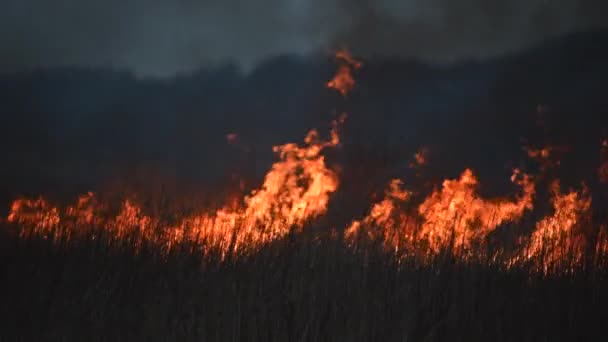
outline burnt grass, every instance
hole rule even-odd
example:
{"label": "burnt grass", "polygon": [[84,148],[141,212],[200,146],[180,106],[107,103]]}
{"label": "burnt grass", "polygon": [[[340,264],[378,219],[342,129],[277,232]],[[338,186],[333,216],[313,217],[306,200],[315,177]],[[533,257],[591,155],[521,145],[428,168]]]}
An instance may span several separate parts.
{"label": "burnt grass", "polygon": [[183,244],[168,254],[145,244],[136,250],[130,241],[116,242],[100,237],[67,242],[53,241],[37,236],[20,238],[4,229],[0,235],[0,334],[2,340],[109,341],[159,340],[188,341],[564,341],[605,340],[607,335],[608,273],[605,267],[591,267],[548,275],[533,272],[525,266],[508,269],[487,261],[463,262],[445,253],[425,265],[409,258],[399,261],[372,245],[354,251],[338,239],[322,239],[294,234],[247,256],[229,257],[220,263],[215,253],[202,254],[197,246]]}

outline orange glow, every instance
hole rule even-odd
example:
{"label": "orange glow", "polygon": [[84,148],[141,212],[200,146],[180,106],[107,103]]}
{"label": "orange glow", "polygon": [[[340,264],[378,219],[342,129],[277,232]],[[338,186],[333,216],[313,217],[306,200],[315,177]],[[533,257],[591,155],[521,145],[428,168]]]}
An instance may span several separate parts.
{"label": "orange glow", "polygon": [[[470,249],[474,243],[480,244],[485,242],[486,236],[502,223],[515,221],[522,217],[525,210],[531,210],[535,187],[529,176],[515,170],[511,180],[521,188],[521,195],[514,201],[502,198],[486,200],[478,196],[475,191],[478,182],[471,170],[466,169],[458,180],[445,180],[441,189],[433,192],[419,205],[416,213],[408,214],[399,208],[398,203],[406,201],[411,197],[411,193],[400,189],[401,180],[392,181],[384,199],[372,207],[370,214],[361,221],[355,221],[346,229],[345,238],[351,242],[364,231],[372,238],[383,236],[384,242],[394,250],[398,250],[414,242],[417,248],[426,247],[433,253],[437,253],[446,248],[456,253]],[[419,221],[414,217],[417,213]]]}
{"label": "orange glow", "polygon": [[419,237],[428,243],[430,248],[436,252],[444,248],[451,248],[454,252],[465,251],[471,248],[474,243],[480,244],[485,242],[485,238],[500,224],[519,220],[525,211],[533,208],[532,200],[535,193],[535,187],[529,176],[515,169],[511,181],[521,187],[521,195],[514,201],[505,198],[485,199],[478,196],[475,191],[478,181],[470,169],[466,169],[458,180],[445,180],[441,190],[436,190],[419,206],[418,211],[424,220],[419,233]]}
{"label": "orange glow", "polygon": [[244,205],[235,210],[223,208],[212,215],[203,215],[187,218],[177,227],[178,235],[189,235],[191,240],[194,234],[197,241],[211,241],[215,246],[225,250],[230,249],[234,251],[245,245],[249,248],[254,248],[277,238],[285,236],[293,228],[301,228],[305,222],[326,213],[330,194],[336,191],[338,186],[338,177],[334,172],[326,167],[324,157],[320,154],[324,148],[336,146],[339,142],[337,131],[338,122],[334,122],[330,141],[321,141],[316,130],[310,131],[305,139],[306,146],[301,146],[291,143],[274,147],[274,151],[279,154],[280,160],[274,164],[266,175],[262,186],[244,198]]}
{"label": "orange glow", "polygon": [[12,203],[7,220],[11,223],[17,223],[27,227],[32,230],[33,233],[42,233],[56,228],[60,221],[58,209],[52,206],[44,199],[41,197],[35,200],[27,199],[17,199]]}
{"label": "orange glow", "polygon": [[124,238],[129,236],[129,234],[140,233],[136,236],[138,237],[149,239],[152,237],[152,231],[151,226],[152,220],[149,216],[144,215],[141,208],[128,200],[125,200],[122,204],[119,214],[109,223],[109,229],[115,233],[117,238]]}
{"label": "orange glow", "polygon": [[62,211],[50,205],[42,198],[36,200],[20,199],[13,202],[7,222],[20,224],[34,232],[46,235],[57,227],[61,227],[65,237],[69,239],[81,229],[88,227],[104,228],[115,240],[133,237],[161,243],[169,247],[182,240],[205,244],[224,252],[237,251],[241,248],[254,249],[267,242],[286,235],[293,228],[300,228],[309,220],[326,213],[330,194],[336,191],[338,184],[338,178],[334,171],[327,168],[321,152],[326,148],[335,147],[339,142],[337,130],[339,123],[344,120],[344,115],[340,121],[334,121],[330,141],[320,140],[317,130],[311,130],[306,137],[304,146],[291,143],[274,147],[274,151],[279,154],[279,161],[275,162],[267,174],[261,187],[253,191],[238,204],[231,200],[221,209],[212,214],[204,214],[182,217],[176,225],[160,224],[160,219],[146,215],[141,207],[129,200],[125,200],[115,216],[111,215],[107,206],[100,204],[93,193],[88,193],[78,198],[75,204],[68,206]]}
{"label": "orange glow", "polygon": [[396,251],[406,243],[411,243],[412,237],[414,220],[406,214],[400,208],[400,203],[407,202],[413,193],[402,189],[403,182],[399,179],[395,179],[390,182],[389,188],[385,191],[385,198],[380,202],[373,205],[368,215],[361,221],[354,220],[345,231],[345,239],[351,244],[364,237],[373,240],[381,239],[387,248]]}
{"label": "orange glow", "polygon": [[[230,252],[243,252],[256,249],[269,241],[285,236],[293,229],[301,229],[306,222],[326,213],[330,195],[337,190],[339,182],[337,174],[326,166],[322,150],[339,145],[338,127],[347,118],[344,113],[338,120],[333,121],[329,140],[325,141],[320,138],[318,131],[313,129],[306,135],[303,145],[291,143],[272,147],[279,157],[266,174],[262,185],[245,196],[230,200],[220,209],[214,212],[202,213],[179,217],[172,222],[163,221],[160,217],[146,215],[143,208],[130,200],[124,200],[115,215],[109,206],[99,202],[93,193],[88,193],[78,198],[77,202],[62,210],[50,205],[43,197],[36,200],[21,199],[13,201],[7,222],[21,225],[23,232],[34,232],[45,236],[61,227],[62,237],[69,239],[86,228],[101,229],[114,239],[136,239],[136,248],[142,239],[170,248],[181,242],[191,242],[203,245],[207,249],[218,249],[225,255]],[[355,61],[347,52],[337,52],[336,57],[342,64],[339,69],[337,78],[332,82],[345,92],[355,86],[349,68],[360,68],[360,63]],[[228,143],[235,144],[239,138],[236,133],[230,133],[225,136]],[[244,186],[241,180],[241,190]]]}
{"label": "orange glow", "polygon": [[584,186],[581,192],[572,191],[562,195],[559,182],[555,181],[551,187],[552,194],[553,214],[546,217],[538,222],[528,244],[523,253],[525,259],[536,259],[546,272],[550,267],[561,261],[571,260],[576,263],[581,261],[584,251],[585,237],[581,230],[579,225],[581,221],[588,213],[591,207],[591,200]]}
{"label": "orange glow", "polygon": [[348,95],[349,92],[353,89],[355,85],[355,81],[352,74],[352,71],[360,68],[362,64],[359,61],[355,60],[349,52],[345,50],[340,51],[336,52],[335,57],[339,64],[339,66],[334,78],[327,83],[327,87],[334,89],[338,91],[344,96]]}
{"label": "orange glow", "polygon": [[530,158],[539,159],[546,159],[550,157],[551,155],[550,149],[547,147],[539,149],[532,149],[534,148],[527,149],[527,153]]}
{"label": "orange glow", "polygon": [[[180,215],[174,212],[167,217],[157,214],[134,197],[110,204],[91,192],[78,197],[74,204],[65,206],[53,205],[43,198],[13,200],[6,222],[20,228],[21,237],[36,233],[47,239],[97,238],[99,232],[113,241],[127,241],[138,250],[147,242],[165,251],[192,243],[204,252],[219,251],[221,256],[247,254],[258,250],[270,242],[284,237],[293,231],[300,231],[311,221],[327,213],[330,197],[339,187],[338,166],[332,169],[327,166],[323,152],[340,144],[339,127],[347,116],[343,115],[332,123],[329,138],[323,139],[315,128],[309,131],[302,144],[288,143],[272,147],[278,157],[264,176],[262,184],[256,189],[246,192],[244,180],[235,173],[231,179],[238,182],[240,191],[220,201],[219,205]],[[466,259],[477,251],[485,257],[484,247],[488,247],[488,238],[501,225],[520,222],[525,213],[534,209],[536,186],[531,176],[515,168],[510,179],[517,191],[516,195],[485,199],[478,193],[479,181],[471,169],[466,168],[457,179],[445,179],[429,193],[415,193],[406,189],[402,180],[394,179],[389,182],[383,200],[373,203],[363,219],[350,221],[342,235],[348,246],[356,246],[364,240],[380,241],[386,251],[398,255],[435,256],[444,251]],[[520,239],[515,258],[509,253],[507,266],[526,263],[546,272],[551,267],[569,260],[580,262],[587,247],[595,248],[597,255],[608,255],[608,226],[601,226],[595,240],[588,240],[582,224],[591,211],[591,198],[586,188],[562,194],[559,182],[555,181],[551,186],[553,212],[526,227],[533,231],[529,238]],[[363,65],[344,50],[334,54],[339,66],[334,77],[326,85],[346,97],[356,85],[352,73]],[[551,179],[549,169],[559,165],[559,155],[568,148],[551,146],[540,148],[525,148],[525,154],[539,163],[542,173],[537,179]],[[422,148],[409,158],[409,166],[416,179],[423,179],[429,159],[427,148]],[[601,182],[608,183],[608,140],[603,140],[598,174]],[[227,143],[243,149],[243,137],[229,132],[225,137]],[[332,227],[329,236],[336,237],[340,234]],[[588,241],[594,241],[595,246],[587,246]]]}
{"label": "orange glow", "polygon": [[408,165],[412,168],[415,168],[426,165],[428,160],[428,150],[425,148],[420,148],[414,155],[414,160]]}
{"label": "orange glow", "polygon": [[608,255],[608,225],[605,224],[600,226],[598,235],[596,241],[595,248],[595,250],[596,262],[598,258],[599,257]]}

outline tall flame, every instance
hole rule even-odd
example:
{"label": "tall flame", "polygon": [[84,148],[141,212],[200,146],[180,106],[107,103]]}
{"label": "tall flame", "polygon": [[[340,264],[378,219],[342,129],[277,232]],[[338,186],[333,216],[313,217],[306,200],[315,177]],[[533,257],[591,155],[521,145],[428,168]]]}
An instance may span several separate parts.
{"label": "tall flame", "polygon": [[[407,242],[411,242],[413,229],[410,228],[415,222],[410,216],[400,209],[400,204],[409,200],[412,194],[410,191],[402,189],[403,182],[398,179],[393,179],[385,193],[385,198],[381,201],[373,205],[368,215],[362,221],[354,220],[345,231],[345,239],[351,244],[356,243],[358,239],[364,237],[374,240],[382,240],[387,248],[397,250]],[[361,236],[364,232],[367,236]]]}
{"label": "tall flame", "polygon": [[337,132],[339,121],[334,121],[330,141],[320,141],[316,130],[310,131],[305,139],[306,145],[302,147],[292,143],[274,147],[274,151],[278,153],[281,160],[275,163],[266,175],[262,186],[245,197],[243,206],[234,210],[225,208],[212,215],[201,215],[185,218],[178,226],[173,228],[178,239],[187,235],[189,240],[212,242],[224,249],[238,250],[242,246],[255,247],[272,240],[287,235],[292,228],[301,228],[305,222],[326,212],[330,194],[337,190],[339,182],[335,172],[327,168],[324,157],[320,154],[324,148],[338,146],[339,140]]}
{"label": "tall flame", "polygon": [[528,245],[524,251],[524,257],[527,259],[535,258],[545,271],[553,265],[561,261],[568,260],[575,262],[580,262],[584,253],[585,236],[579,228],[581,221],[588,213],[591,207],[591,200],[584,186],[581,192],[572,191],[566,194],[562,194],[559,181],[554,181],[551,186],[552,196],[552,203],[554,210],[553,214],[544,218],[536,224],[536,228],[531,237]]}
{"label": "tall flame", "polygon": [[334,171],[328,168],[321,152],[325,149],[339,145],[338,126],[345,118],[345,115],[338,121],[334,121],[330,140],[326,141],[320,140],[317,130],[311,130],[306,137],[304,146],[290,143],[274,147],[274,151],[279,154],[279,161],[275,162],[265,177],[262,186],[245,197],[242,205],[233,206],[227,205],[213,214],[203,214],[184,217],[175,225],[162,224],[160,218],[145,215],[142,208],[130,200],[124,200],[117,215],[112,217],[109,213],[108,207],[100,203],[92,192],[78,198],[76,203],[61,210],[51,205],[44,199],[18,199],[13,202],[8,218],[8,222],[21,224],[28,227],[33,232],[48,235],[60,228],[65,237],[69,238],[83,227],[102,227],[117,239],[125,238],[133,234],[141,239],[154,240],[170,247],[181,240],[209,244],[223,251],[237,251],[240,247],[255,248],[262,244],[285,235],[294,227],[300,228],[309,220],[326,212],[330,194],[338,189],[338,178]]}
{"label": "tall flame", "polygon": [[419,206],[418,212],[424,218],[419,237],[428,242],[431,249],[436,252],[444,248],[451,248],[455,251],[468,250],[475,243],[482,243],[487,235],[493,231],[496,227],[505,222],[515,221],[521,218],[525,210],[530,210],[533,206],[532,202],[535,191],[535,187],[529,176],[516,170],[510,180],[522,188],[522,194],[514,201],[502,198],[490,199],[484,199],[478,196],[475,191],[478,181],[470,169],[466,169],[458,180],[444,180],[442,189],[434,192]]}
{"label": "tall flame", "polygon": [[[20,235],[37,234],[45,238],[69,240],[76,237],[96,238],[97,231],[114,240],[129,241],[129,245],[139,249],[144,241],[154,243],[167,251],[183,243],[194,243],[203,250],[220,251],[222,256],[232,253],[239,254],[257,250],[269,242],[287,235],[293,230],[301,230],[309,221],[327,213],[330,195],[338,190],[339,180],[335,171],[327,167],[322,151],[339,145],[338,127],[345,119],[345,115],[333,122],[329,140],[321,139],[317,130],[308,131],[303,144],[289,143],[272,147],[279,159],[271,166],[259,188],[227,201],[220,209],[168,218],[150,214],[133,199],[125,199],[117,209],[90,192],[81,196],[72,205],[61,207],[53,205],[43,198],[15,200],[11,206],[7,221],[20,227]],[[515,168],[511,180],[519,189],[517,196],[486,199],[477,193],[479,182],[471,169],[465,169],[458,179],[446,179],[425,197],[405,189],[402,179],[394,179],[390,182],[382,200],[372,205],[368,214],[362,220],[353,220],[343,232],[348,245],[356,245],[361,239],[380,240],[386,250],[399,254],[436,255],[443,250],[465,257],[485,246],[489,235],[504,223],[520,221],[526,211],[532,210],[537,187],[530,176]],[[597,234],[595,246],[589,246],[583,224],[591,209],[591,198],[585,187],[580,191],[561,192],[559,180],[551,184],[553,213],[536,222],[533,232],[507,264],[530,263],[545,271],[565,261],[581,262],[588,246],[601,255],[608,254],[608,226],[602,226]],[[356,85],[352,73],[363,65],[344,50],[334,54],[339,66],[335,75],[326,85],[346,97]],[[540,148],[525,148],[527,156],[540,163],[542,174],[560,164],[558,156],[569,148],[552,146]],[[598,173],[600,181],[608,184],[608,140],[603,140]],[[429,160],[428,149],[419,149],[409,165],[420,176]],[[237,147],[241,145],[239,135],[230,133],[225,136],[228,143]]]}
{"label": "tall flame", "polygon": [[[385,243],[391,245],[392,249],[398,250],[400,246],[394,244],[398,241],[400,245],[415,243],[417,247],[427,246],[431,252],[436,253],[446,248],[456,252],[469,249],[474,243],[483,243],[486,236],[502,223],[517,220],[522,217],[524,211],[532,209],[532,202],[535,191],[535,187],[529,176],[515,170],[511,180],[521,187],[521,195],[514,201],[501,198],[486,200],[476,194],[475,188],[478,182],[470,169],[466,169],[459,179],[444,181],[441,189],[435,190],[417,207],[417,213],[408,214],[399,209],[398,202],[409,200],[411,193],[399,189],[401,181],[393,180],[385,198],[373,206],[370,214],[361,221],[355,221],[347,228],[345,237],[350,241],[364,229],[374,238],[378,238],[378,231],[382,234]],[[414,214],[418,214],[421,224],[416,222]],[[395,238],[395,232],[400,232],[399,238]]]}

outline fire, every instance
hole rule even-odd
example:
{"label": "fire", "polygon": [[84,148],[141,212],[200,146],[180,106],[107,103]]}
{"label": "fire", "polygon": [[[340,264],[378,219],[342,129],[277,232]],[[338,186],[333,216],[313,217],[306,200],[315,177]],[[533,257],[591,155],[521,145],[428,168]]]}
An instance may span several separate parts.
{"label": "fire", "polygon": [[354,59],[350,53],[344,49],[340,51],[336,52],[335,57],[340,64],[334,78],[327,83],[327,87],[330,88],[335,89],[340,92],[342,96],[346,96],[355,86],[355,81],[352,75],[352,71],[358,69],[362,66],[362,63]]}
{"label": "fire", "polygon": [[[255,251],[272,241],[284,237],[294,230],[301,231],[308,222],[327,213],[330,197],[340,187],[337,173],[326,165],[323,152],[340,144],[338,129],[345,119],[344,115],[332,123],[329,139],[323,140],[316,129],[308,131],[303,144],[289,143],[272,147],[278,158],[266,174],[260,187],[244,195],[245,183],[239,179],[241,192],[225,201],[223,206],[169,218],[151,214],[134,198],[125,199],[115,208],[91,192],[82,195],[73,204],[62,207],[53,205],[43,198],[14,200],[6,222],[19,226],[21,236],[36,234],[48,239],[96,238],[98,231],[114,241],[127,241],[138,250],[146,241],[168,251],[183,243],[195,245],[205,251],[219,251],[222,257],[232,253],[239,255]],[[479,182],[472,170],[467,167],[457,179],[446,179],[428,195],[415,193],[404,188],[404,182],[399,179],[391,180],[382,200],[373,204],[364,219],[352,221],[344,231],[344,238],[351,247],[364,239],[382,242],[385,249],[398,255],[433,256],[444,250],[465,258],[486,245],[488,236],[504,223],[519,222],[526,212],[532,210],[537,188],[531,177],[515,168],[510,181],[518,187],[518,195],[510,197],[484,198],[477,193]],[[544,271],[567,260],[580,262],[589,243],[582,224],[591,209],[591,198],[585,187],[580,191],[561,192],[559,181],[555,181],[551,186],[553,213],[536,222],[533,232],[516,256],[506,261],[508,266],[530,262]],[[344,50],[334,54],[339,65],[335,77],[327,83],[327,87],[336,90],[344,97],[356,86],[352,73],[363,65]],[[539,162],[543,172],[560,164],[559,154],[569,149],[561,147],[525,148],[527,156]],[[424,148],[415,153],[409,166],[416,171],[416,178],[422,175],[428,160],[428,149]],[[608,227],[602,226],[598,232],[594,248],[597,256],[608,254]],[[608,140],[603,140],[599,173],[600,181],[608,183]],[[229,132],[225,137],[227,143],[237,147],[242,145],[239,135]],[[330,237],[338,235],[332,227]]]}
{"label": "fire", "polygon": [[[339,125],[344,122],[346,115],[342,115],[338,120],[333,121],[329,140],[323,141],[316,129],[309,131],[302,145],[290,143],[273,147],[273,151],[279,155],[279,160],[272,165],[260,187],[237,201],[231,200],[215,212],[183,216],[172,222],[167,222],[158,217],[147,216],[141,206],[130,200],[124,200],[117,214],[113,215],[109,205],[101,204],[92,192],[79,197],[76,203],[62,210],[50,205],[43,197],[36,200],[20,199],[13,202],[8,218],[9,223],[20,224],[26,230],[46,236],[60,227],[64,238],[68,239],[88,228],[102,229],[115,239],[135,238],[144,239],[172,249],[178,242],[190,242],[200,244],[207,248],[219,249],[223,254],[255,249],[270,241],[285,236],[293,229],[301,229],[306,222],[324,214],[327,210],[330,195],[337,190],[339,183],[337,174],[326,166],[323,150],[337,146],[340,141],[337,130]],[[341,51],[335,54],[341,64],[335,78],[327,84],[337,89],[344,95],[355,85],[350,70],[361,66],[347,51]],[[229,144],[236,144],[240,137],[235,133],[228,133],[225,138]]]}
{"label": "fire", "polygon": [[484,199],[478,196],[475,191],[478,181],[470,169],[466,169],[458,180],[444,180],[441,190],[434,191],[419,207],[418,212],[425,219],[418,236],[428,242],[431,249],[436,252],[444,248],[450,248],[454,251],[469,250],[474,243],[483,243],[488,234],[502,223],[516,221],[521,218],[525,210],[530,210],[533,206],[532,202],[535,191],[535,187],[529,176],[515,169],[511,181],[521,187],[521,195],[514,201],[503,198],[489,199]]}
{"label": "fire", "polygon": [[591,207],[591,200],[584,186],[581,192],[572,191],[566,194],[562,194],[559,181],[554,181],[551,186],[552,196],[552,203],[554,210],[553,214],[546,217],[537,223],[528,245],[524,251],[524,259],[537,259],[543,267],[545,271],[551,266],[561,261],[570,260],[576,263],[582,260],[585,244],[585,237],[581,230],[580,224],[582,220],[588,213]]}
{"label": "fire", "polygon": [[546,147],[538,149],[531,148],[527,149],[527,153],[530,158],[537,159],[548,159],[551,155],[551,153],[550,148]]}
{"label": "fire", "polygon": [[409,164],[410,168],[417,168],[426,165],[428,160],[428,150],[424,148],[420,148],[414,155],[414,160]]}
{"label": "fire", "polygon": [[599,258],[597,257],[600,257],[608,255],[608,225],[604,225],[606,224],[600,226],[595,245],[595,254],[596,262],[597,262]]}
{"label": "fire", "polygon": [[[518,220],[526,210],[531,210],[535,187],[529,176],[515,169],[511,180],[521,188],[521,195],[514,201],[502,198],[492,199],[483,199],[477,195],[475,189],[478,182],[470,169],[466,169],[458,179],[444,181],[442,187],[429,195],[418,207],[415,213],[409,214],[398,209],[398,203],[410,199],[411,193],[400,189],[401,181],[393,180],[385,198],[373,206],[370,214],[361,221],[354,221],[346,231],[346,239],[353,240],[364,228],[370,237],[377,238],[379,234],[383,235],[384,242],[396,250],[400,249],[404,243],[409,244],[414,243],[417,247],[426,246],[431,252],[436,253],[446,248],[456,252],[469,250],[475,243],[482,244],[488,234],[501,224]],[[416,213],[422,223],[417,224]],[[395,238],[395,231],[400,236]]]}
{"label": "fire", "polygon": [[186,218],[177,228],[178,236],[189,235],[192,240],[194,235],[197,241],[213,241],[224,249],[229,248],[235,251],[242,246],[255,247],[288,234],[292,228],[301,228],[309,220],[326,213],[330,194],[337,190],[339,182],[335,172],[327,168],[324,158],[321,153],[325,148],[338,146],[339,140],[337,129],[339,122],[335,121],[329,142],[320,140],[317,130],[310,131],[305,139],[305,147],[290,143],[274,147],[274,151],[279,154],[281,160],[275,163],[266,175],[262,186],[244,198],[244,206],[235,210],[221,209],[213,215],[202,215]]}
{"label": "fire", "polygon": [[136,236],[140,237],[150,239],[152,235],[152,218],[144,214],[140,206],[137,205],[126,199],[122,204],[119,214],[110,222],[109,227],[111,231],[113,231],[118,239],[127,237],[131,234],[140,233]]}
{"label": "fire", "polygon": [[36,200],[20,199],[13,202],[8,218],[9,222],[31,227],[31,231],[46,235],[60,226],[68,239],[85,227],[101,227],[117,240],[134,236],[139,238],[158,242],[169,247],[182,240],[199,243],[206,243],[225,252],[236,251],[241,247],[254,248],[272,240],[287,235],[292,228],[300,228],[309,220],[326,213],[330,195],[338,189],[338,176],[326,166],[322,150],[339,145],[338,126],[344,119],[344,115],[340,120],[333,123],[330,140],[326,141],[321,140],[316,130],[311,130],[306,137],[304,146],[292,143],[273,147],[280,160],[274,163],[267,174],[261,187],[242,199],[242,205],[227,204],[213,214],[203,214],[184,217],[175,225],[161,224],[160,218],[152,217],[145,214],[143,209],[133,201],[124,200],[116,216],[111,215],[107,205],[100,203],[94,194],[90,192],[78,198],[77,202],[62,210],[50,205],[43,197]]}
{"label": "fire", "polygon": [[[316,130],[311,130],[305,140],[307,146],[301,147],[292,143],[275,147],[274,151],[280,155],[281,161],[274,164],[265,178],[262,188],[253,192],[245,199],[246,205],[245,216],[254,218],[259,221],[268,223],[272,222],[272,230],[283,230],[293,225],[300,226],[309,218],[316,217],[326,211],[330,193],[335,192],[338,186],[338,179],[335,173],[327,168],[323,156],[319,154],[324,148],[336,146],[339,142],[338,134],[333,129],[331,140],[326,142],[320,141]],[[279,222],[275,218],[280,218]]]}
{"label": "fire", "polygon": [[549,170],[554,169],[560,166],[562,157],[567,153],[571,151],[571,148],[568,146],[546,146],[538,148],[528,147],[524,147],[524,151],[525,151],[528,157],[534,160],[538,163],[541,168],[541,172],[545,173],[545,172]]}
{"label": "fire", "polygon": [[44,199],[41,197],[35,200],[29,199],[17,199],[12,203],[7,220],[11,223],[17,223],[31,228],[34,233],[39,233],[53,229],[58,225],[60,221],[58,209],[52,206]]}
{"label": "fire", "polygon": [[411,237],[412,230],[409,224],[415,224],[414,220],[400,209],[400,204],[409,200],[413,194],[409,191],[402,189],[403,182],[399,179],[395,179],[390,182],[389,188],[385,191],[385,198],[380,202],[373,205],[369,214],[361,221],[354,220],[351,224],[345,231],[345,238],[349,243],[354,244],[356,240],[363,237],[359,234],[366,233],[368,238],[372,240],[381,239],[387,248],[398,250],[406,242],[411,242]]}

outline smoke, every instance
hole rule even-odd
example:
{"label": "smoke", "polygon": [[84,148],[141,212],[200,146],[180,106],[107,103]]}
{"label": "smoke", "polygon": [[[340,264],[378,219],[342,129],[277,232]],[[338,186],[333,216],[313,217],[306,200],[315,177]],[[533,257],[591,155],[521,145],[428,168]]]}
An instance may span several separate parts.
{"label": "smoke", "polygon": [[410,57],[435,62],[450,62],[466,59],[481,59],[522,48],[549,36],[567,32],[605,26],[604,16],[608,11],[608,3],[600,0],[522,0],[500,1],[474,0],[377,0],[221,0],[105,0],[7,0],[0,4],[0,42],[3,42],[0,61],[0,72],[55,66],[111,67],[130,70],[143,77],[166,77],[229,62],[235,62],[244,69],[251,69],[262,60],[281,54],[309,55],[347,46],[363,57],[376,56]]}

